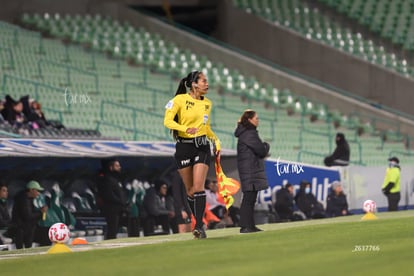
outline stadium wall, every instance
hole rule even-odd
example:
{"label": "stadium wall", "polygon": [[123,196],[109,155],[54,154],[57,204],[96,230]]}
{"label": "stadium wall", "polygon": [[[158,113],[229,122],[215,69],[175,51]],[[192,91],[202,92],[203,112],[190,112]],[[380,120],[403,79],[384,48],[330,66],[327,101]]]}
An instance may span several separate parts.
{"label": "stadium wall", "polygon": [[[381,193],[381,188],[385,174],[385,166],[365,167],[360,166],[338,167],[324,167],[277,159],[266,159],[266,172],[270,188],[259,193],[256,211],[269,211],[268,207],[275,199],[275,193],[286,183],[294,184],[295,190],[299,190],[300,182],[304,180],[312,183],[312,191],[320,202],[326,207],[326,199],[333,181],[338,180],[342,181],[349,205],[349,209],[356,213],[362,212],[362,203],[369,198],[375,201],[380,211],[386,211],[387,203],[385,196]],[[65,197],[70,197],[72,191],[81,191],[88,187],[93,189],[100,166],[100,159],[92,157],[69,158],[61,157],[9,157],[0,158],[0,172],[3,182],[9,185],[10,199],[24,187],[27,182],[33,179],[38,181],[48,190],[57,182],[65,193]],[[130,182],[135,179],[151,183],[159,178],[169,181],[174,178],[175,166],[172,156],[118,156],[122,167],[125,181]],[[399,205],[400,210],[414,208],[414,166],[404,167],[401,172],[401,199]],[[235,155],[228,155],[221,158],[221,165],[226,176],[239,180]],[[215,169],[214,162],[211,162],[207,178],[215,179]],[[242,193],[240,192],[234,196],[236,208],[240,206]]]}
{"label": "stadium wall", "polygon": [[[301,181],[305,180],[311,184],[312,192],[321,203],[326,207],[326,199],[330,191],[331,185],[333,181],[338,180],[342,182],[344,192],[347,196],[348,205],[350,210],[355,213],[362,213],[362,205],[364,201],[370,199],[375,201],[379,211],[386,211],[388,205],[386,197],[383,194],[381,189],[384,179],[386,171],[386,166],[356,166],[352,165],[347,167],[329,167],[317,166],[277,159],[268,159],[266,162],[266,172],[270,188],[259,193],[257,210],[266,210],[268,205],[275,201],[275,193],[285,184],[290,183],[294,185],[296,192],[299,191]],[[403,166],[401,173],[401,199],[399,203],[399,210],[414,209],[414,166]]]}

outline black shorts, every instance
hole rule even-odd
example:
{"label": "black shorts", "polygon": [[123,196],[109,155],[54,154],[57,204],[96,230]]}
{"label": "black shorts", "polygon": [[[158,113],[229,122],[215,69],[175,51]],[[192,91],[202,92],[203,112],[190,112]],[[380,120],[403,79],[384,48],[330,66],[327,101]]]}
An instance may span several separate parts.
{"label": "black shorts", "polygon": [[177,140],[176,147],[175,158],[178,168],[181,169],[187,167],[192,166],[197,163],[202,163],[210,166],[211,158],[211,152],[210,145],[207,139],[205,138],[184,139],[180,138]]}

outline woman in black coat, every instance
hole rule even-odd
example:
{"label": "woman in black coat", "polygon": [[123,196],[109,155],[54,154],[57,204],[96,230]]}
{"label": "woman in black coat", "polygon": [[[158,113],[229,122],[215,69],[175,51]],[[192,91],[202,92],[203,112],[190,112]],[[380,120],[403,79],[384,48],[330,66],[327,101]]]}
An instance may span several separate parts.
{"label": "woman in black coat", "polygon": [[270,147],[268,143],[262,141],[258,134],[257,128],[259,124],[259,118],[256,112],[252,110],[246,110],[243,114],[239,121],[234,135],[238,138],[237,151],[237,158],[238,170],[241,183],[241,188],[243,193],[243,197],[240,209],[240,233],[246,233],[262,231],[255,226],[254,217],[254,208],[258,192],[259,191],[269,188],[265,172],[264,163],[264,158],[268,155]]}

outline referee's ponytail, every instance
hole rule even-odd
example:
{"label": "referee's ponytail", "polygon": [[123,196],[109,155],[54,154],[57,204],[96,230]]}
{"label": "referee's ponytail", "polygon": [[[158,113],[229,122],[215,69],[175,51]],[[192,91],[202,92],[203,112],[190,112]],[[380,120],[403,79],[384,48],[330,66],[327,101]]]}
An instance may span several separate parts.
{"label": "referee's ponytail", "polygon": [[184,94],[187,92],[187,88],[191,88],[193,82],[197,82],[200,74],[201,72],[196,70],[191,72],[185,78],[181,79],[175,95]]}
{"label": "referee's ponytail", "polygon": [[180,82],[175,95],[184,94],[188,91],[187,90],[185,84],[187,80],[187,78],[182,78]]}

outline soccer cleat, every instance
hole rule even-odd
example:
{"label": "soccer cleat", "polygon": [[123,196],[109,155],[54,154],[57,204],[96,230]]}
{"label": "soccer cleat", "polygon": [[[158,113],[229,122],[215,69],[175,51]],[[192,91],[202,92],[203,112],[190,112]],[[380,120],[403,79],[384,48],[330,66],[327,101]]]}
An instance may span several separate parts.
{"label": "soccer cleat", "polygon": [[197,239],[203,239],[207,238],[207,236],[204,229],[200,228],[195,228],[193,231],[194,238]]}

